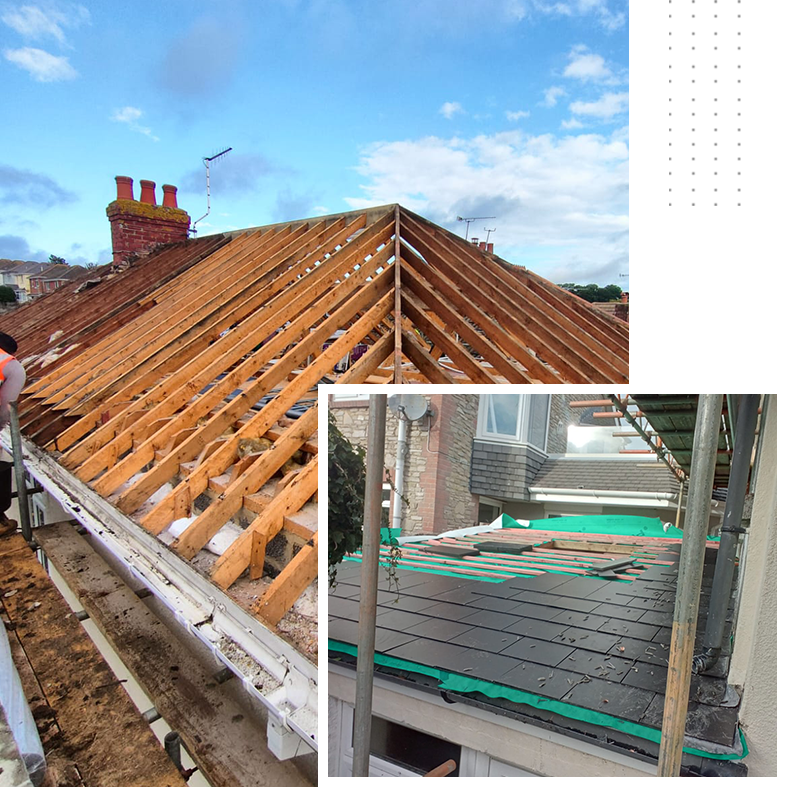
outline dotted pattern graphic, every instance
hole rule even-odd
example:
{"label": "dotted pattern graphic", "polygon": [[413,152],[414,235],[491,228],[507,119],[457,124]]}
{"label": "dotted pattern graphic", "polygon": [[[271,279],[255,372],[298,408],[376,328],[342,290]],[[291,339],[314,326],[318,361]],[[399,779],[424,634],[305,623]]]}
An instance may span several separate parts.
{"label": "dotted pattern graphic", "polygon": [[667,36],[667,78],[668,82],[667,133],[668,205],[675,208],[710,207],[741,207],[743,203],[742,178],[745,164],[742,140],[745,78],[744,64],[745,38],[743,34],[745,3],[740,0],[667,0],[666,11],[668,15]]}

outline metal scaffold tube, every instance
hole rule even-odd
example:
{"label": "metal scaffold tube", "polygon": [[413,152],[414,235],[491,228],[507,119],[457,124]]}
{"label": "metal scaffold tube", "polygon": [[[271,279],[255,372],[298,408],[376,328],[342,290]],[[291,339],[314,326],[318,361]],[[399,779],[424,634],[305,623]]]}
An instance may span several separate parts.
{"label": "metal scaffold tube", "polygon": [[9,403],[10,421],[9,428],[11,433],[15,480],[18,497],[18,506],[21,532],[24,538],[28,543],[32,543],[32,532],[28,499],[25,468],[23,460],[23,454],[21,432],[18,411],[16,402]]}
{"label": "metal scaffold tube", "polygon": [[734,578],[739,534],[744,533],[741,523],[749,477],[759,407],[760,395],[746,394],[740,396],[737,410],[736,427],[736,436],[728,485],[727,499],[721,529],[721,534],[714,575],[702,653],[694,658],[693,664],[694,672],[699,673],[706,671],[718,661],[722,646],[727,612]]}
{"label": "metal scaffold tube", "polygon": [[658,776],[678,776],[680,772],[691,675],[692,662],[706,541],[715,468],[723,395],[699,395],[687,507],[678,573],[669,662],[658,766]]}
{"label": "metal scaffold tube", "polygon": [[359,609],[355,712],[353,736],[353,777],[368,777],[371,733],[376,614],[382,504],[382,485],[384,466],[386,395],[372,394],[369,401],[369,417],[364,515],[364,527],[362,547],[361,586]]}

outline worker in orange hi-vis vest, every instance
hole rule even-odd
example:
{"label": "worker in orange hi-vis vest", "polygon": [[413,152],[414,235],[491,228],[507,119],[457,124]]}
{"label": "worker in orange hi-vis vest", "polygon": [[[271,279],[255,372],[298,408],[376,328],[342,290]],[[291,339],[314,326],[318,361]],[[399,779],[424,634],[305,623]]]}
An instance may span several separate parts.
{"label": "worker in orange hi-vis vest", "polygon": [[[17,343],[12,337],[0,331],[0,431],[10,422],[10,403],[16,402],[25,384],[26,376],[24,367],[14,356],[17,350]],[[15,530],[16,524],[9,520],[5,513],[11,507],[12,493],[12,473],[13,457],[0,446],[0,535]]]}

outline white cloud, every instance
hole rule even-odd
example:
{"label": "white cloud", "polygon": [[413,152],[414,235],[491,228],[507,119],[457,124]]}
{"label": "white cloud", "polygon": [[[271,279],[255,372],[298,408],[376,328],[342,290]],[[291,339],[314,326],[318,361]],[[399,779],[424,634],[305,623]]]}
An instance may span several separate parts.
{"label": "white cloud", "polygon": [[579,115],[588,115],[605,119],[609,119],[625,111],[628,104],[629,93],[625,92],[619,93],[606,93],[598,100],[594,102],[585,102],[579,101],[571,103],[569,108],[572,113]]}
{"label": "white cloud", "polygon": [[112,121],[125,124],[132,130],[148,137],[154,141],[158,142],[159,138],[155,136],[150,128],[143,126],[137,122],[144,114],[142,110],[131,106],[127,106],[122,108],[115,110],[110,117]]}
{"label": "white cloud", "polygon": [[505,115],[508,120],[513,122],[524,119],[530,116],[530,111],[518,110],[520,111],[506,111]]}
{"label": "white cloud", "polygon": [[496,240],[501,254],[513,262],[523,262],[549,277],[560,270],[560,281],[580,281],[583,271],[619,270],[620,258],[627,254],[628,202],[628,145],[615,135],[586,134],[561,137],[550,135],[529,136],[518,130],[468,139],[431,137],[374,144],[363,153],[359,170],[365,181],[360,187],[363,197],[346,198],[352,209],[398,202],[453,230],[456,216],[494,216],[498,231]]}
{"label": "white cloud", "polygon": [[533,0],[535,6],[541,11],[548,14],[567,16],[580,16],[595,15],[602,27],[609,31],[614,31],[625,25],[627,17],[626,11],[616,11],[610,10],[610,6],[621,6],[613,0],[563,0],[559,2],[542,2],[542,0]]}
{"label": "white cloud", "polygon": [[3,22],[25,38],[36,40],[51,38],[62,44],[66,43],[64,28],[76,28],[90,22],[90,14],[84,6],[73,4],[60,7],[56,7],[49,5],[44,9],[34,5],[25,5],[5,11],[0,18]]}
{"label": "white cloud", "polygon": [[557,86],[552,86],[544,91],[545,98],[543,104],[548,107],[554,107],[557,103],[557,98],[567,95],[566,91],[562,88]]}
{"label": "white cloud", "polygon": [[589,52],[585,46],[574,46],[569,55],[570,61],[563,73],[563,77],[575,78],[584,82],[591,81],[609,81],[613,75],[602,56]]}
{"label": "white cloud", "polygon": [[573,118],[569,120],[563,120],[561,123],[561,128],[569,130],[584,128],[584,124],[577,119]]}
{"label": "white cloud", "polygon": [[456,114],[465,112],[460,103],[458,102],[445,102],[441,107],[439,111],[445,118],[450,119]]}
{"label": "white cloud", "polygon": [[27,47],[18,49],[6,49],[3,54],[8,61],[27,71],[38,82],[49,82],[69,80],[76,78],[79,74],[70,64],[67,57],[55,56],[41,49]]}

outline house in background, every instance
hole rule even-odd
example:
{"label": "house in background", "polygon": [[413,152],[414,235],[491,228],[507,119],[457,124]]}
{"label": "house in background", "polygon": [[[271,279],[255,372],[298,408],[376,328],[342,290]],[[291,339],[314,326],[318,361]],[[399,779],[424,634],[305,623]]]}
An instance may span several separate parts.
{"label": "house in background", "polygon": [[[481,394],[428,394],[429,410],[423,418],[409,424],[404,473],[403,533],[408,534],[434,534],[494,521],[502,512],[517,519],[536,519],[576,515],[634,515],[659,518],[666,523],[676,523],[682,490],[678,475],[652,451],[640,437],[620,419],[599,416],[612,407],[572,407],[572,403],[589,402],[604,395],[485,393]],[[368,420],[368,395],[331,395],[331,408],[339,427],[353,444],[365,445]],[[389,410],[386,437],[386,478],[393,478],[396,456],[397,416]],[[723,512],[723,502],[713,503],[712,528]]]}
{"label": "house in background", "polygon": [[50,268],[52,264],[29,261],[12,261],[4,260],[0,270],[2,277],[2,284],[12,287],[17,293],[17,299],[21,304],[31,299],[30,278]]}
{"label": "house in background", "polygon": [[86,273],[87,269],[81,266],[72,266],[64,264],[54,264],[39,273],[30,276],[29,281],[31,299],[52,292],[69,283],[79,279]]}

